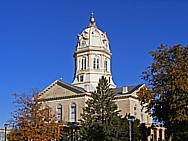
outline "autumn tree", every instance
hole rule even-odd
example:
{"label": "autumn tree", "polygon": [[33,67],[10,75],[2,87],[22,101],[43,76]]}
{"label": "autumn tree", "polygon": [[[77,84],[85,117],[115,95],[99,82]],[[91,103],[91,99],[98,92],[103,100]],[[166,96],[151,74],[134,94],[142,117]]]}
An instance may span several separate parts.
{"label": "autumn tree", "polygon": [[[128,122],[126,118],[122,118],[119,114],[120,111],[117,108],[117,106],[114,101],[115,100],[115,96],[111,89],[109,84],[106,78],[102,77],[99,81],[96,91],[92,93],[90,99],[86,102],[87,106],[83,109],[83,111],[80,130],[80,140],[83,141],[124,141],[128,140],[129,136],[128,131]],[[136,133],[135,136],[136,138]]]}
{"label": "autumn tree", "polygon": [[150,106],[148,107],[150,110],[153,109],[153,116],[166,127],[167,127],[167,132],[169,136],[173,137],[173,140],[179,140],[185,136],[184,131],[188,131],[188,72],[188,45],[184,47],[180,45],[168,46],[161,44],[155,52],[151,51],[150,53],[153,58],[153,62],[152,63],[143,74],[143,79],[146,80],[149,90],[142,90],[140,97],[142,102],[146,102],[150,101]]}
{"label": "autumn tree", "polygon": [[36,140],[34,141],[41,140],[39,141],[45,140],[56,139],[60,139],[61,135],[60,128],[56,122],[56,117],[51,108],[46,105],[39,100],[37,94],[38,94],[38,90],[34,89],[31,90],[33,91],[29,94],[13,94],[14,98],[13,104],[15,105],[16,110],[12,113],[12,117],[10,121],[9,120],[9,125],[12,125],[12,129],[7,138],[11,141],[15,141],[20,140],[20,141],[31,140]]}

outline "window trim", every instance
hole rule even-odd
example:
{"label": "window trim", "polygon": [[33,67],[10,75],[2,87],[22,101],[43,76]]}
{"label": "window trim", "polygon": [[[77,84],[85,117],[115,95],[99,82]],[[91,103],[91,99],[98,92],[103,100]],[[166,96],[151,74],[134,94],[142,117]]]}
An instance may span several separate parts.
{"label": "window trim", "polygon": [[62,116],[62,105],[60,104],[58,104],[57,109],[57,118],[58,122],[62,122],[63,117]]}
{"label": "window trim", "polygon": [[[76,103],[71,103],[70,108],[70,122],[76,122],[77,116],[77,107]],[[74,118],[74,119],[73,120],[73,118]]]}
{"label": "window trim", "polygon": [[99,69],[100,67],[100,61],[99,57],[94,57],[93,60],[93,69]]}
{"label": "window trim", "polygon": [[104,70],[107,71],[108,69],[108,62],[105,58],[104,65]]}
{"label": "window trim", "polygon": [[81,70],[86,70],[86,57],[83,57],[81,60]]}
{"label": "window trim", "polygon": [[93,69],[96,69],[96,58],[94,56],[93,61]]}

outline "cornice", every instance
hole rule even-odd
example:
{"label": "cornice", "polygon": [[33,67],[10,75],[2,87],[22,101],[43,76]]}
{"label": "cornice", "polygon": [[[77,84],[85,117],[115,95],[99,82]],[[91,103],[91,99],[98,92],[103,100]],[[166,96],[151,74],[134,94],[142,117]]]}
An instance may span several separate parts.
{"label": "cornice", "polygon": [[60,100],[64,99],[77,98],[87,96],[89,96],[89,94],[86,93],[82,94],[75,95],[67,96],[57,97],[47,98],[43,98],[38,101],[43,101],[43,102],[47,101]]}
{"label": "cornice", "polygon": [[109,50],[105,49],[102,47],[97,48],[91,47],[87,48],[89,47],[81,49],[80,49],[74,52],[74,56],[77,54],[85,52],[97,51],[100,52],[105,53],[111,56],[112,54]]}
{"label": "cornice", "polygon": [[119,99],[132,98],[138,100],[138,98],[134,96],[130,95],[125,96],[127,95],[123,95],[121,96],[115,96],[115,100],[118,99]]}

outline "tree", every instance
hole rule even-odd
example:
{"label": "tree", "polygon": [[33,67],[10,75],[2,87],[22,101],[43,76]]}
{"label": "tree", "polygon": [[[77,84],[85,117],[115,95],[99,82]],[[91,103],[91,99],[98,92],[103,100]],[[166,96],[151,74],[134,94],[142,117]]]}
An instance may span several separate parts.
{"label": "tree", "polygon": [[38,140],[42,141],[43,140],[58,139],[61,137],[60,128],[56,122],[56,117],[54,113],[52,113],[52,109],[43,103],[39,100],[37,94],[38,94],[38,90],[34,89],[33,88],[31,94],[13,94],[14,98],[13,105],[14,103],[16,109],[12,114],[12,118],[9,122],[9,124],[13,126],[12,130],[11,131],[8,135],[8,139],[11,141],[24,140],[33,140],[37,141]]}
{"label": "tree", "polygon": [[119,137],[118,136],[118,141],[129,141],[130,139],[129,128],[129,124],[131,124],[131,137],[133,141],[140,141],[141,139],[141,133],[142,129],[141,131],[142,128],[140,128],[141,124],[140,126],[140,121],[139,119],[135,119],[134,121],[132,120],[130,121],[127,120],[128,117],[129,119],[130,120],[130,118],[132,118],[134,117],[129,115],[131,114],[127,115],[123,118],[121,118],[121,124],[119,126],[121,133]]}
{"label": "tree", "polygon": [[114,95],[111,89],[109,88],[110,86],[107,81],[106,77],[102,77],[99,81],[99,83],[96,91],[91,94],[91,98],[86,102],[87,106],[83,109],[82,119],[81,121],[80,136],[81,140],[85,140],[96,141],[99,139],[102,141],[109,140],[115,140],[115,138],[117,138],[119,133],[118,132],[117,126],[120,124],[120,120],[119,111],[117,110],[117,106],[113,100],[114,100]]}
{"label": "tree", "polygon": [[[142,102],[150,100],[150,104],[149,109],[153,109],[153,116],[166,127],[167,127],[167,132],[169,135],[174,137],[174,140],[178,140],[178,138],[181,138],[179,133],[187,130],[187,128],[183,125],[187,125],[188,121],[188,45],[184,47],[180,45],[171,46],[169,47],[161,44],[155,52],[149,52],[153,58],[153,63],[147,69],[143,74],[143,79],[146,80],[149,90],[145,90],[145,93],[141,97]],[[149,99],[146,99],[145,96],[150,97]],[[150,89],[150,94],[149,92]]]}
{"label": "tree", "polygon": [[110,86],[106,78],[102,76],[102,77],[99,81],[99,83],[96,91],[92,93],[90,99],[86,102],[87,106],[83,109],[83,111],[80,130],[80,140],[83,141],[124,141],[128,140],[129,136],[128,131],[128,122],[126,118],[122,118],[119,114],[120,111],[117,108],[117,106],[114,101],[115,100],[115,96],[111,89],[109,88]]}

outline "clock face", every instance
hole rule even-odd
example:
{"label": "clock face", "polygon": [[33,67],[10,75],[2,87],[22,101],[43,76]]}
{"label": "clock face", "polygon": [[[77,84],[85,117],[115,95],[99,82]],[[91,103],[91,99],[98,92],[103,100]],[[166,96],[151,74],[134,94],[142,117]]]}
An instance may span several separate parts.
{"label": "clock face", "polygon": [[82,42],[82,47],[85,47],[86,45],[86,41],[84,39]]}

